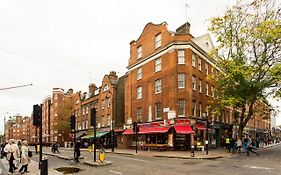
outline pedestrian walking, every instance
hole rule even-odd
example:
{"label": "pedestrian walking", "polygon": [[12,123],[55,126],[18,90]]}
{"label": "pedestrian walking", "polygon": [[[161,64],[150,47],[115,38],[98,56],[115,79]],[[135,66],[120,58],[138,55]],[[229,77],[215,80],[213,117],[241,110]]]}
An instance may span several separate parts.
{"label": "pedestrian walking", "polygon": [[79,158],[81,154],[80,150],[81,146],[81,144],[79,140],[78,140],[76,144],[75,145],[74,149],[75,153],[75,161],[78,162],[79,162]]}
{"label": "pedestrian walking", "polygon": [[237,146],[236,152],[237,150],[240,154],[241,153],[242,143],[242,139],[241,141],[240,137],[238,137],[236,142]]}
{"label": "pedestrian walking", "polygon": [[253,143],[253,139],[252,141],[251,135],[249,135],[248,147],[247,152],[247,156],[249,156],[249,152],[251,152],[257,155],[258,156],[259,155],[258,152],[257,152],[252,149],[258,150],[254,147]]}
{"label": "pedestrian walking", "polygon": [[52,145],[52,152],[55,153],[57,152],[60,153],[58,149],[59,146],[57,142],[54,142]]}
{"label": "pedestrian walking", "polygon": [[224,136],[221,136],[220,142],[221,148],[222,150],[225,146],[225,140]]}
{"label": "pedestrian walking", "polygon": [[6,156],[6,152],[4,150],[5,146],[9,143],[5,142],[3,142],[1,145],[1,158],[7,157]]}
{"label": "pedestrian walking", "polygon": [[34,146],[35,148],[35,153],[38,154],[37,148],[38,150],[36,142]]}
{"label": "pedestrian walking", "polygon": [[19,171],[22,175],[23,174],[27,173],[28,165],[30,162],[30,157],[28,155],[29,150],[27,141],[25,139],[22,143],[21,150],[22,154],[21,155],[21,163],[22,165]]}
{"label": "pedestrian walking", "polygon": [[230,148],[230,137],[228,135],[225,139],[225,145],[227,150],[231,149]]}
{"label": "pedestrian walking", "polygon": [[19,155],[19,150],[17,144],[14,143],[14,139],[10,139],[8,143],[5,147],[4,150],[7,154],[7,159],[9,163],[9,170],[8,174],[12,174],[17,168],[14,163],[14,160],[17,160]]}

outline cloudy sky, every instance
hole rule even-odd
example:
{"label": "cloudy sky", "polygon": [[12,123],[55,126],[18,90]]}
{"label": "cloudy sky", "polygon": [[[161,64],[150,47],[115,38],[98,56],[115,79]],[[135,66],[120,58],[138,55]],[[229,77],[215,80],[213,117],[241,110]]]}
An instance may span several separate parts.
{"label": "cloudy sky", "polygon": [[188,19],[191,24],[191,33],[196,37],[206,33],[209,18],[223,13],[227,6],[231,5],[231,0],[214,0],[210,1],[186,0],[144,0],[140,1],[124,0],[106,0],[102,1],[84,0],[2,0],[0,6],[0,88],[22,85],[32,83],[32,86],[0,91],[0,132],[3,131],[3,119],[16,114],[31,116],[32,110],[32,105],[41,103],[43,99],[52,93],[52,88],[59,87],[67,90],[72,87],[76,91],[86,91],[90,82],[100,85],[103,76],[113,69],[120,76],[125,74],[129,56],[129,42],[137,39],[148,22],[158,23],[167,22],[170,30],[174,31]]}

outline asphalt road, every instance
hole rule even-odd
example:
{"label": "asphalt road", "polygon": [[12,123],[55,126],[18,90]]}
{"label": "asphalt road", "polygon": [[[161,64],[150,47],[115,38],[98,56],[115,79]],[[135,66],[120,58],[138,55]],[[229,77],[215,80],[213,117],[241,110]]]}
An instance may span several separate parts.
{"label": "asphalt road", "polygon": [[[231,158],[226,158],[214,160],[192,160],[182,159],[160,158],[149,157],[129,156],[110,154],[106,154],[107,160],[111,161],[112,165],[101,167],[93,167],[83,164],[65,160],[50,156],[48,157],[49,168],[52,169],[68,166],[73,166],[78,167],[83,170],[74,174],[81,175],[152,175],[174,175],[172,174],[181,175],[229,175],[227,174],[236,175],[281,175],[281,145],[273,147],[258,152],[261,154],[258,156],[251,154],[248,158],[245,153],[236,155]],[[83,156],[89,156],[92,158],[88,153],[84,153]],[[38,160],[35,155],[32,159]]]}

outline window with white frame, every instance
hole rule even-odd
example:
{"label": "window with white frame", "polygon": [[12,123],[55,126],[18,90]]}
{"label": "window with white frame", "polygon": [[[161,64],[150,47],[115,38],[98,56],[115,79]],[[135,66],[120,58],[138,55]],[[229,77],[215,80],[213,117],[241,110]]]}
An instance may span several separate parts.
{"label": "window with white frame", "polygon": [[196,58],[195,60],[196,56],[194,52],[192,52],[192,66],[195,67],[196,67],[196,60],[195,62]]}
{"label": "window with white frame", "polygon": [[178,114],[180,117],[185,116],[185,108],[186,104],[185,106],[186,101],[183,99],[179,99],[178,102]]}
{"label": "window with white frame", "polygon": [[86,106],[86,113],[87,115],[89,111],[89,107],[87,106]]}
{"label": "window with white frame", "polygon": [[85,126],[86,124],[85,129],[88,129],[88,123],[89,125],[88,120],[86,120],[86,122]]}
{"label": "window with white frame", "polygon": [[192,78],[192,89],[195,90],[196,90],[196,76],[193,75]]}
{"label": "window with white frame", "polygon": [[198,58],[198,68],[201,72],[202,70],[202,59],[200,58]]}
{"label": "window with white frame", "polygon": [[178,49],[178,64],[185,64],[185,50],[184,49],[180,49],[179,51]]}
{"label": "window with white frame", "polygon": [[137,80],[140,80],[142,77],[142,67],[139,67],[137,70]]}
{"label": "window with white frame", "polygon": [[156,95],[157,93],[161,93],[161,86],[162,82],[161,84],[161,79],[159,79],[155,81],[155,91]]}
{"label": "window with white frame", "polygon": [[192,116],[196,117],[196,101],[194,100],[192,100]]}
{"label": "window with white frame", "polygon": [[207,97],[209,94],[209,85],[210,84],[206,83],[206,89],[205,87],[206,93]]}
{"label": "window with white frame", "polygon": [[107,126],[110,126],[111,124],[111,118],[109,114],[107,116]]}
{"label": "window with white frame", "polygon": [[199,116],[201,119],[202,115],[202,104],[203,103],[199,102]]}
{"label": "window with white frame", "polygon": [[156,35],[155,38],[155,49],[160,47],[161,45],[161,33],[160,33]]}
{"label": "window with white frame", "polygon": [[214,67],[211,67],[211,75],[213,79],[215,75],[214,74]]}
{"label": "window with white frame", "polygon": [[109,85],[105,85],[103,89],[104,92],[108,90],[109,90]]}
{"label": "window with white frame", "polygon": [[202,93],[202,79],[199,79],[199,81],[198,85],[199,83],[198,88],[200,93]]}
{"label": "window with white frame", "polygon": [[140,59],[142,56],[142,46],[139,46],[137,49],[137,59]]}
{"label": "window with white frame", "polygon": [[155,61],[155,72],[157,72],[161,70],[161,58],[157,58]]}
{"label": "window with white frame", "polygon": [[143,108],[139,107],[137,109],[137,120],[140,120],[138,121],[142,120],[142,109]]}
{"label": "window with white frame", "polygon": [[140,87],[137,87],[137,99],[141,99],[142,97],[142,86],[138,86]]}
{"label": "window with white frame", "polygon": [[185,74],[181,73],[182,74],[178,74],[178,87],[179,89],[184,88],[185,88]]}
{"label": "window with white frame", "polygon": [[161,103],[159,102],[160,103],[156,103],[155,106],[155,117],[156,119],[160,119],[161,117],[162,110],[161,107]]}
{"label": "window with white frame", "polygon": [[205,66],[205,71],[207,76],[209,73],[209,68],[208,70],[209,65],[206,61]]}

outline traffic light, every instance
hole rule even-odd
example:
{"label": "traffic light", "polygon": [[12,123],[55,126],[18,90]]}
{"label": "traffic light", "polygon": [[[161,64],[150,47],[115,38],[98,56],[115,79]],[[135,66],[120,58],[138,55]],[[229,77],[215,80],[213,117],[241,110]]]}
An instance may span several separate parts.
{"label": "traffic light", "polygon": [[75,115],[71,115],[70,120],[70,122],[71,130],[75,130],[76,120]]}
{"label": "traffic light", "polygon": [[139,127],[137,126],[137,122],[133,122],[132,128],[133,126],[133,132],[139,132]]}
{"label": "traffic light", "polygon": [[42,112],[41,107],[37,104],[35,105],[33,105],[33,125],[38,127],[39,126],[40,126],[42,116]]}
{"label": "traffic light", "polygon": [[90,120],[91,118],[90,123],[91,126],[95,126],[96,124],[96,108],[92,108],[91,111],[91,117]]}

